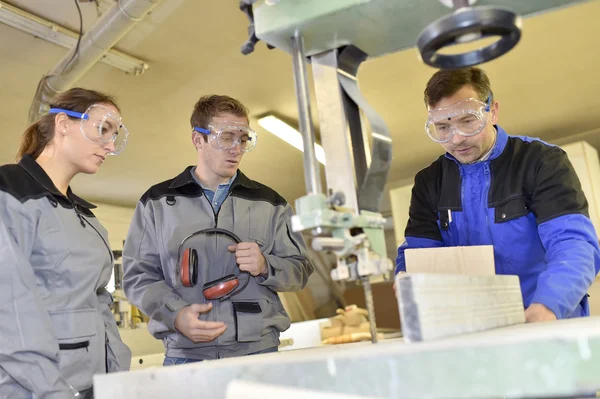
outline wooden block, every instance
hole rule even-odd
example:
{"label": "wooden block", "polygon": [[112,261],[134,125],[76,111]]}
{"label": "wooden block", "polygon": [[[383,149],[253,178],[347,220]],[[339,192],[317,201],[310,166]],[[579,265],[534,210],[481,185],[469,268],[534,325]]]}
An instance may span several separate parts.
{"label": "wooden block", "polygon": [[518,276],[501,275],[483,276],[452,274],[421,274],[403,273],[396,276],[397,294],[403,335],[406,342],[426,341],[516,324],[525,323],[524,306]]}
{"label": "wooden block", "polygon": [[405,250],[406,271],[409,273],[431,273],[452,274],[489,275],[495,275],[495,267],[493,246],[473,246],[451,247],[409,249]]}

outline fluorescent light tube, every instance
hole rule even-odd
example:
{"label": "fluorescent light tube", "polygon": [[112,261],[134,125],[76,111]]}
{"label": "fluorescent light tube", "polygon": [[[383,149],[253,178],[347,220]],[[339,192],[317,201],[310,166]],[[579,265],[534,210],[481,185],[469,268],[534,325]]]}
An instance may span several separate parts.
{"label": "fluorescent light tube", "polygon": [[[304,153],[303,139],[300,132],[274,116],[270,115],[258,120],[258,124],[263,128],[291,145]],[[324,148],[320,145],[315,143],[315,156],[320,163],[324,165],[326,164]]]}
{"label": "fluorescent light tube", "polygon": [[[0,22],[26,33],[67,49],[72,49],[76,44],[79,35],[78,34],[56,24],[38,17],[25,11],[1,1],[0,2]],[[105,63],[132,75],[138,75],[144,72],[148,69],[148,64],[141,60],[114,49],[111,49],[102,57],[101,62]]]}

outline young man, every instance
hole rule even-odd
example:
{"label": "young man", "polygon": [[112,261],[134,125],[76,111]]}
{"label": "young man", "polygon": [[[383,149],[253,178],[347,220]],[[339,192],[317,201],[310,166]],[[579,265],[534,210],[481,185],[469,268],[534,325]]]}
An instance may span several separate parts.
{"label": "young man", "polygon": [[534,138],[509,135],[497,125],[499,105],[494,99],[488,78],[480,68],[436,72],[425,88],[425,101],[429,115],[425,130],[431,139],[441,144],[446,153],[416,175],[405,234],[406,240],[398,250],[396,273],[405,270],[404,250],[408,248],[481,245],[494,245],[496,274],[519,275],[527,322],[551,320],[589,315],[587,292],[600,268],[600,252],[597,235],[588,215],[588,205],[575,171],[563,150]]}
{"label": "young man", "polygon": [[[291,206],[273,190],[246,177],[239,169],[244,154],[256,147],[256,133],[249,128],[248,109],[238,101],[230,97],[213,95],[202,97],[196,104],[191,118],[192,140],[198,155],[197,165],[188,167],[177,177],[151,187],[142,197],[136,208],[123,253],[124,290],[131,302],[151,318],[148,330],[158,339],[162,339],[166,348],[165,365],[275,351],[279,344],[279,333],[289,327],[290,323],[276,292],[301,290],[305,285],[313,269],[306,256],[306,247],[301,234],[292,231],[290,226]],[[226,291],[231,285],[235,289],[220,300],[213,291]],[[228,275],[237,276],[238,285],[231,279],[219,280]],[[222,230],[199,233],[208,228],[217,228]],[[213,285],[210,290],[204,291],[205,284]]]}

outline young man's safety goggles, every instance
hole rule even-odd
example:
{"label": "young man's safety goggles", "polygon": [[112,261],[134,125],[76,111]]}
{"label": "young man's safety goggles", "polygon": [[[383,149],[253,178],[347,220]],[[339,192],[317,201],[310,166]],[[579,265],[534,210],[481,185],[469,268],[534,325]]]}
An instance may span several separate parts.
{"label": "young man's safety goggles", "polygon": [[245,152],[251,151],[256,147],[257,141],[257,136],[256,132],[247,126],[235,125],[208,125],[206,129],[195,126],[193,129],[194,131],[208,136],[208,139],[211,144],[217,148],[223,150],[229,150],[239,146],[240,151]]}
{"label": "young man's safety goggles", "polygon": [[491,97],[490,95],[485,103],[473,98],[466,99],[447,107],[430,110],[428,118],[425,127],[426,132],[431,139],[436,142],[441,143],[449,142],[456,133],[462,136],[469,137],[474,136],[481,132],[485,127],[487,123],[487,116],[491,108]]}
{"label": "young man's safety goggles", "polygon": [[48,114],[53,114],[64,113],[70,117],[81,119],[80,126],[80,131],[85,138],[92,142],[102,145],[113,143],[114,147],[114,151],[109,152],[109,155],[117,155],[123,151],[126,145],[129,132],[122,123],[120,116],[114,113],[111,108],[98,104],[94,104],[87,109],[84,113],[58,108],[51,108]]}

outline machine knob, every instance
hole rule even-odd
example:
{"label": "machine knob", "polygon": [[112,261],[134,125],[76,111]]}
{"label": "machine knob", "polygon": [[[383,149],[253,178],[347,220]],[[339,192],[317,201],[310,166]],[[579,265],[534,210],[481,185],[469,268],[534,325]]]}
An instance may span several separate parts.
{"label": "machine knob", "polygon": [[[487,6],[479,7],[462,7],[428,25],[419,35],[417,45],[423,62],[433,67],[443,69],[455,69],[477,65],[497,58],[512,49],[519,42],[521,35],[521,17],[511,10],[503,8]],[[451,55],[439,54],[438,51],[445,47],[493,36],[500,36],[500,39],[486,47],[464,53]]]}

